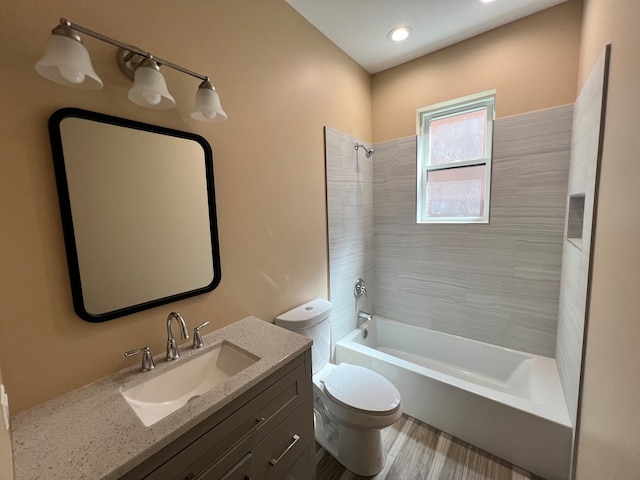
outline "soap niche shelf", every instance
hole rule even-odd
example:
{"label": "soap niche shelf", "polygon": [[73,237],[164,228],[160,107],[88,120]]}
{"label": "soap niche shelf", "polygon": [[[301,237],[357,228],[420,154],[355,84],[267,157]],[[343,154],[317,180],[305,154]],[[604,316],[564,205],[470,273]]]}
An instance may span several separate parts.
{"label": "soap niche shelf", "polygon": [[566,233],[568,241],[580,249],[582,246],[582,239],[584,219],[585,203],[585,195],[584,193],[569,195],[569,203],[567,219],[567,226]]}

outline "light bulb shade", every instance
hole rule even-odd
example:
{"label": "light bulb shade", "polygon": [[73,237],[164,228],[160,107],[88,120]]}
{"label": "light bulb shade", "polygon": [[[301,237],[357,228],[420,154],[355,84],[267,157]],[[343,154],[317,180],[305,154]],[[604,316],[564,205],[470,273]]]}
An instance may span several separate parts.
{"label": "light bulb shade", "polygon": [[128,98],[134,103],[144,107],[158,109],[167,109],[175,107],[175,100],[169,92],[167,86],[164,76],[156,68],[140,65],[135,72],[134,84],[128,93]]}
{"label": "light bulb shade", "polygon": [[88,51],[81,42],[68,36],[57,34],[52,34],[47,43],[44,56],[35,64],[35,70],[42,76],[60,84],[90,90],[96,90],[102,88],[103,82],[93,69]]}
{"label": "light bulb shade", "polygon": [[207,122],[223,122],[227,119],[227,115],[222,108],[218,94],[208,81],[204,81],[198,89],[196,94],[195,103],[191,116],[195,120]]}

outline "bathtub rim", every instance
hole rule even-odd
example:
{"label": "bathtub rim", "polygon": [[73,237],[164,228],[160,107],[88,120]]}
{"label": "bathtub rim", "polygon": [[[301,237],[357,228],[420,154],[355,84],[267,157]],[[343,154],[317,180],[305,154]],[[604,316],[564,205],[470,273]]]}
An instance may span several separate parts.
{"label": "bathtub rim", "polygon": [[[549,368],[548,362],[552,362],[555,366],[555,359],[547,357],[487,343],[461,336],[438,331],[415,325],[390,319],[375,314],[370,321],[364,322],[360,327],[353,330],[335,344],[342,347],[404,369],[426,376],[455,388],[459,388],[479,396],[487,398],[503,405],[523,411],[568,428],[573,428],[560,384],[553,388],[560,388],[559,393],[563,396],[557,400],[558,405],[551,405],[522,398],[440,372],[431,368],[416,364],[409,361],[361,344],[353,339],[362,334],[362,328],[369,328],[378,320],[398,325],[431,331],[451,337],[482,344],[492,347],[523,354],[534,360],[540,360],[540,364]],[[558,375],[556,366],[553,372]]]}

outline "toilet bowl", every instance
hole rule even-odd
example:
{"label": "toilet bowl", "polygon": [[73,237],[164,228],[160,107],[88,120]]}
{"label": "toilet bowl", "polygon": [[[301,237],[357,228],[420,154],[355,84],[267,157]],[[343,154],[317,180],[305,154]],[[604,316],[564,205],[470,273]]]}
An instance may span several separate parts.
{"label": "toilet bowl", "polygon": [[400,395],[396,388],[384,377],[364,367],[343,363],[336,365],[328,363],[320,373],[314,375],[314,393],[325,409],[329,423],[334,422],[337,433],[335,442],[331,442],[326,436],[327,429],[320,431],[316,430],[316,440],[348,469],[359,475],[368,476],[377,474],[383,469],[385,460],[380,431],[399,420],[402,414]]}
{"label": "toilet bowl", "polygon": [[383,469],[385,460],[380,431],[396,422],[402,415],[400,394],[393,384],[381,375],[365,367],[344,363],[336,365],[329,362],[330,315],[331,304],[323,299],[316,299],[276,317],[275,324],[304,335],[313,339],[312,356],[314,403],[314,422],[316,441],[349,470],[361,476],[375,475]]}

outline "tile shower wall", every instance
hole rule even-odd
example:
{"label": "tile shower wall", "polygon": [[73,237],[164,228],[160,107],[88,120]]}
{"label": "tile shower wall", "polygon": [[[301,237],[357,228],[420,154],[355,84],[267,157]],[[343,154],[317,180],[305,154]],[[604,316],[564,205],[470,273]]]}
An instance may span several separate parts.
{"label": "tile shower wall", "polygon": [[[329,282],[330,300],[333,306],[331,321],[333,342],[341,338],[355,328],[358,308],[371,313],[372,302],[373,280],[373,163],[376,157],[366,158],[362,148],[356,153],[355,144],[364,142],[325,127],[325,145],[327,189],[328,235],[330,269]],[[354,293],[355,281],[359,278],[363,278],[368,288],[368,294],[357,301]]]}
{"label": "tile shower wall", "polygon": [[[599,144],[600,140],[601,110],[603,95],[605,73],[605,53],[599,59],[579,94],[574,107],[573,129],[568,188],[568,196],[577,195],[584,195],[584,210],[571,213],[582,214],[582,218],[574,218],[582,223],[581,235],[571,235],[573,239],[564,241],[563,250],[556,356],[560,377],[568,407],[574,426],[576,420],[586,305],[588,273],[589,274],[591,238]],[[566,201],[568,217],[570,212],[568,197]]]}
{"label": "tile shower wall", "polygon": [[410,137],[377,145],[374,159],[374,310],[377,314],[397,320],[512,348],[553,357],[555,353],[563,237],[573,107],[569,105],[495,120],[490,223],[482,225],[417,225],[415,219],[416,137]]}

